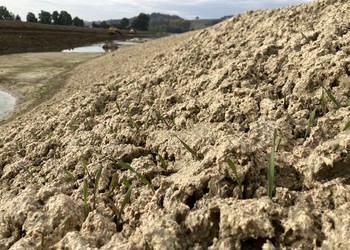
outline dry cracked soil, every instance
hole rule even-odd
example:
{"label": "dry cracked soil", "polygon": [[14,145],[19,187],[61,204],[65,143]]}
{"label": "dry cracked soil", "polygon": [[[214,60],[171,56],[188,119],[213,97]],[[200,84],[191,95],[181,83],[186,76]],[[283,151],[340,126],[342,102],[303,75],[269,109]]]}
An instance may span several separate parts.
{"label": "dry cracked soil", "polygon": [[[350,2],[346,0],[320,0],[311,3],[279,9],[250,12],[234,16],[208,29],[164,38],[116,51],[81,64],[73,70],[63,86],[53,97],[14,119],[5,122],[0,129],[0,249],[212,249],[350,249],[350,129],[345,129],[350,119]],[[273,191],[271,199],[267,194],[267,177],[274,132],[277,132]],[[236,164],[237,178],[228,166],[228,158]]]}

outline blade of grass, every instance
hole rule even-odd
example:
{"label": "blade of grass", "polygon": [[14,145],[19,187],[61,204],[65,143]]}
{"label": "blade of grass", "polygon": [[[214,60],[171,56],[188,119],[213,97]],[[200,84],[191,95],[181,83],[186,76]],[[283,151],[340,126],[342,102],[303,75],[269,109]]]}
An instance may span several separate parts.
{"label": "blade of grass", "polygon": [[237,173],[237,169],[235,165],[232,160],[228,159],[227,162],[227,163],[229,167],[232,171],[234,174],[240,191],[239,196],[239,198],[242,198],[243,197],[243,193],[241,181]]}
{"label": "blade of grass", "polygon": [[68,177],[74,181],[78,180],[77,179],[77,177],[73,175],[70,171],[66,170],[65,169],[65,173]]}
{"label": "blade of grass", "polygon": [[310,134],[312,125],[316,118],[316,109],[314,109],[310,114],[309,116],[307,128],[306,129],[304,138],[305,138]]}
{"label": "blade of grass", "polygon": [[343,130],[344,131],[350,128],[350,120],[349,120],[344,127]]}
{"label": "blade of grass", "polygon": [[127,193],[126,193],[120,208],[121,213],[123,213],[125,206],[129,201],[130,199],[133,186],[134,185],[130,185],[127,191]]}
{"label": "blade of grass", "polygon": [[137,175],[140,180],[143,184],[148,186],[153,192],[155,192],[154,187],[150,181],[148,181],[146,177],[141,174],[131,167],[131,165],[121,160],[116,160],[117,164],[118,164],[122,167],[128,170],[129,170]]}
{"label": "blade of grass", "polygon": [[193,149],[191,147],[178,137],[176,135],[176,137],[186,149],[188,151],[189,151],[196,160],[200,160],[200,159],[197,154],[197,152]]}
{"label": "blade of grass", "polygon": [[123,179],[123,183],[128,189],[131,185],[132,184],[128,181],[129,180],[124,177]]}
{"label": "blade of grass", "polygon": [[83,167],[86,174],[87,174],[90,181],[93,182],[93,180],[87,168],[87,160],[85,159],[83,159],[82,162]]}
{"label": "blade of grass", "polygon": [[30,177],[34,178],[34,176],[32,172],[29,167],[23,166],[21,167],[28,173]]}
{"label": "blade of grass", "polygon": [[275,129],[274,131],[272,148],[271,151],[269,160],[268,171],[268,197],[272,199],[272,195],[274,186],[274,181],[275,163],[275,156],[276,150],[275,152],[276,146],[277,130]]}
{"label": "blade of grass", "polygon": [[331,90],[330,89],[326,89],[324,85],[322,84],[321,83],[321,87],[325,90],[327,95],[329,98],[334,104],[337,108],[338,110],[341,107],[339,103],[336,99]]}
{"label": "blade of grass", "polygon": [[163,157],[159,154],[157,154],[158,156],[159,161],[161,166],[163,169],[167,169],[168,164],[167,163]]}
{"label": "blade of grass", "polygon": [[323,114],[326,114],[327,112],[327,107],[326,105],[327,101],[326,103],[325,91],[326,90],[322,89],[321,102],[322,110]]}
{"label": "blade of grass", "polygon": [[83,206],[84,215],[85,219],[88,215],[89,213],[88,201],[87,203],[88,195],[88,186],[86,180],[84,180],[83,192],[84,202],[84,208]]}
{"label": "blade of grass", "polygon": [[113,176],[109,186],[108,192],[107,196],[109,197],[113,195],[112,194],[114,191],[117,185],[117,174],[116,172]]}
{"label": "blade of grass", "polygon": [[41,248],[39,249],[44,250],[45,248],[45,239],[46,233],[45,229],[44,229],[41,234]]}
{"label": "blade of grass", "polygon": [[95,180],[93,192],[93,208],[95,211],[96,207],[96,196],[99,183],[99,182],[101,178],[102,171],[102,167],[100,167],[96,175]]}

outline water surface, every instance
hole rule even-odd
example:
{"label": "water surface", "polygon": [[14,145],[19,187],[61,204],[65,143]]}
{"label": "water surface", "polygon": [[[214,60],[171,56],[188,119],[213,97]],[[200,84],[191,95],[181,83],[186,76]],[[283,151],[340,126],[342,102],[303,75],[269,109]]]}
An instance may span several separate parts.
{"label": "water surface", "polygon": [[4,117],[6,115],[14,109],[16,102],[16,98],[5,92],[4,91],[0,91],[0,118]]}

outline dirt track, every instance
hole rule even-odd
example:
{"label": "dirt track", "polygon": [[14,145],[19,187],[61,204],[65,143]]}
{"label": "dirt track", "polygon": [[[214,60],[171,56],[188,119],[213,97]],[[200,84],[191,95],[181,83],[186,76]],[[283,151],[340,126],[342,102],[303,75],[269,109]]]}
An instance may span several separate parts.
{"label": "dirt track", "polygon": [[[201,31],[155,40],[129,48],[124,48],[80,65],[73,70],[59,93],[22,116],[0,126],[0,249],[57,249],[212,249],[349,249],[350,199],[350,129],[343,131],[345,125],[350,119],[350,24],[350,4],[348,0],[321,0],[314,3],[275,10],[251,12],[233,17],[213,27]],[[267,196],[267,168],[272,148],[274,131],[277,131],[278,143],[275,165],[275,179],[272,199]],[[226,164],[229,158],[237,165],[238,180]],[[308,132],[309,117],[314,109],[317,115]],[[333,95],[338,105],[325,94],[320,83]]]}

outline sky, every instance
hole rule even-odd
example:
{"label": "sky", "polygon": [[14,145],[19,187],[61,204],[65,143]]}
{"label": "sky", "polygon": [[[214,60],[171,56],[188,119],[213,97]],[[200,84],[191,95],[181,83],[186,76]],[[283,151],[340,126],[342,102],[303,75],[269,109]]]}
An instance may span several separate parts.
{"label": "sky", "polygon": [[177,15],[186,19],[194,19],[197,17],[204,19],[218,18],[229,15],[245,12],[249,10],[276,8],[294,4],[299,4],[313,1],[311,0],[181,0],[183,1],[175,0],[0,0],[0,6],[4,6],[12,13],[20,16],[24,22],[29,11],[37,15],[43,10],[51,13],[56,10],[59,12],[62,10],[67,11],[73,18],[77,16],[85,21],[99,21],[113,19],[130,18],[136,16],[140,13],[150,14],[156,12],[166,14]]}

